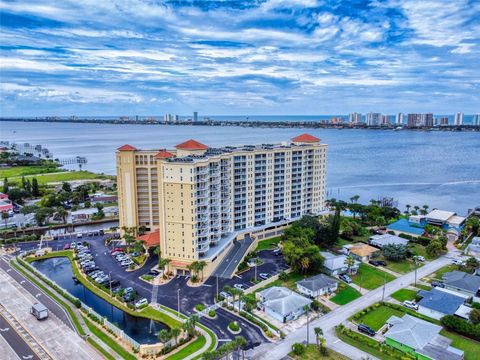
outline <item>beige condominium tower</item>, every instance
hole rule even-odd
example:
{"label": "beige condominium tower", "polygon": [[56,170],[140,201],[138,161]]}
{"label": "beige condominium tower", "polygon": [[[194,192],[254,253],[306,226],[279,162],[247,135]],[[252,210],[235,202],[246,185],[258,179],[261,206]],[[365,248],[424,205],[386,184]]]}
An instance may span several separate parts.
{"label": "beige condominium tower", "polygon": [[208,264],[204,271],[205,277],[222,268],[222,275],[231,276],[235,269],[220,265],[227,254],[234,250],[242,256],[255,244],[255,240],[268,236],[280,234],[284,226],[306,214],[320,214],[325,208],[326,156],[327,145],[312,135],[304,134],[282,143],[237,146],[209,147],[194,140],[189,140],[177,145],[171,150],[140,150],[130,145],[124,145],[117,150],[116,157],[120,221],[120,227],[134,228],[145,227],[148,234],[141,237],[150,246],[160,246],[162,257],[171,259],[170,268],[178,273],[185,273],[188,265],[195,261],[204,261]]}

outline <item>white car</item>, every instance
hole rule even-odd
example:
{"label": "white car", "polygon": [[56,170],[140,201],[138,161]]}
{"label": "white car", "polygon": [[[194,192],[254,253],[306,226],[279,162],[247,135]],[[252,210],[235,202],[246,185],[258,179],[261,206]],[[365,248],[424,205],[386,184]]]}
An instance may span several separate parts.
{"label": "white car", "polygon": [[417,310],[418,310],[418,304],[414,303],[416,302],[406,300],[403,302],[403,306],[404,306],[410,309]]}
{"label": "white car", "polygon": [[143,306],[148,305],[148,300],[145,298],[143,298],[139,300],[135,303],[135,307],[138,308],[142,307]]}
{"label": "white car", "polygon": [[414,256],[414,259],[418,261],[423,262],[425,261],[425,258],[422,256]]}
{"label": "white car", "polygon": [[466,263],[463,260],[459,259],[454,259],[452,262],[452,264],[462,266]]}
{"label": "white car", "polygon": [[83,234],[81,233],[77,233],[76,237],[78,238],[82,238],[83,236]]}

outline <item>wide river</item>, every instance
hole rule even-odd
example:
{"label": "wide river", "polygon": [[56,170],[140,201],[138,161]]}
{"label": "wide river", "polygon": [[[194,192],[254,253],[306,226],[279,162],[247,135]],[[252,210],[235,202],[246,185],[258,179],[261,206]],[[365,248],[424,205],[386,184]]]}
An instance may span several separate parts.
{"label": "wide river", "polygon": [[58,158],[86,156],[89,162],[84,168],[92,171],[115,175],[115,149],[127,143],[139,148],[159,149],[164,147],[169,148],[185,140],[192,138],[211,146],[283,142],[303,132],[311,133],[329,145],[327,182],[328,196],[347,200],[352,196],[358,194],[364,203],[384,196],[393,197],[402,209],[405,204],[421,206],[427,204],[432,208],[436,207],[466,215],[467,209],[480,205],[480,132],[426,132],[375,130],[291,129],[192,126],[134,125],[45,123],[34,122],[29,123],[1,121],[0,126],[0,140],[21,143],[40,144],[46,147]]}

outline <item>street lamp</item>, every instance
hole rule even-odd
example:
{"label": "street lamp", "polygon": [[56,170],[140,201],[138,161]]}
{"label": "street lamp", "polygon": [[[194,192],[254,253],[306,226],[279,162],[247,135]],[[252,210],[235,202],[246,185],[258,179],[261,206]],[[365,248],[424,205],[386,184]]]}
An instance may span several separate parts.
{"label": "street lamp", "polygon": [[110,293],[111,298],[112,296],[112,287],[111,272],[113,271],[110,271],[109,274],[109,281]]}
{"label": "street lamp", "polygon": [[178,289],[177,290],[177,316],[180,317],[180,295],[179,297],[180,292],[180,288]]}

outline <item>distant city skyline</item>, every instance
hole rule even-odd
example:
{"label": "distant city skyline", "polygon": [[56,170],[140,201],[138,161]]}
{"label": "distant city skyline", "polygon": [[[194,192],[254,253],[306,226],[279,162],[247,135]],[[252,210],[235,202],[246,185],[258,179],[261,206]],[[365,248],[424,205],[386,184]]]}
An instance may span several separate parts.
{"label": "distant city skyline", "polygon": [[263,115],[302,114],[362,113],[375,112],[392,115],[402,113],[474,114],[479,112],[480,96],[480,72],[477,67],[480,54],[480,3],[466,0],[452,2],[404,0],[350,2],[305,0],[227,1],[182,2],[174,1],[155,2],[138,0],[127,2],[116,0],[96,2],[67,0],[60,2],[41,0],[34,3],[20,0],[0,3],[0,14],[2,18],[0,60],[2,76],[0,87],[0,116],[109,116],[113,114],[191,114],[198,110],[199,114]]}

